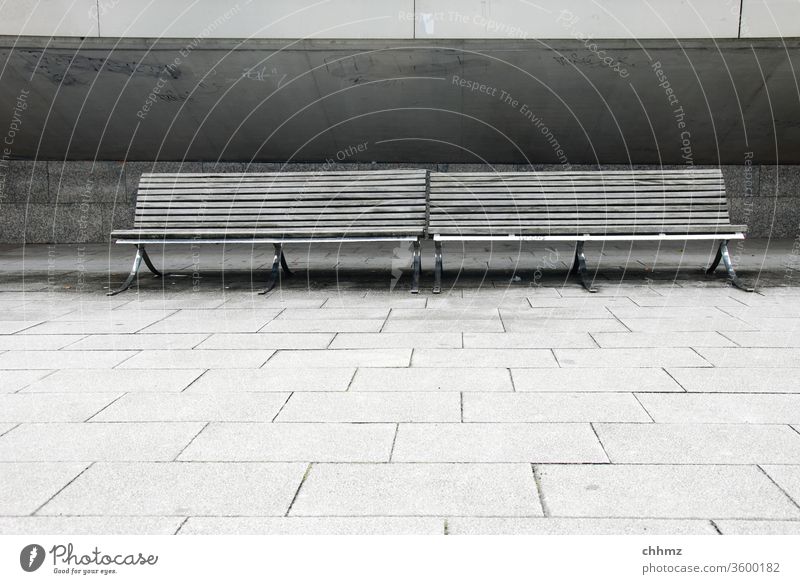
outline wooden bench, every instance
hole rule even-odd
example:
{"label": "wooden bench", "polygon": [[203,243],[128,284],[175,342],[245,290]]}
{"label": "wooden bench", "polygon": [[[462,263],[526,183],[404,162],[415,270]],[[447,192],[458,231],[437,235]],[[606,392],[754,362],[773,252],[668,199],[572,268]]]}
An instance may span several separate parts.
{"label": "wooden bench", "polygon": [[118,243],[135,245],[137,250],[131,271],[122,286],[108,293],[114,295],[126,290],[136,279],[142,260],[157,278],[161,276],[144,248],[149,244],[273,244],[275,251],[270,278],[262,294],[272,289],[279,280],[281,267],[287,276],[291,275],[283,253],[283,245],[289,243],[408,241],[413,245],[412,276],[412,292],[418,292],[421,264],[420,239],[425,233],[427,202],[427,173],[423,170],[398,170],[394,171],[275,173],[147,173],[142,175],[138,188],[133,229],[112,231],[111,237]]}
{"label": "wooden bench", "polygon": [[587,273],[584,245],[586,241],[720,240],[718,252],[707,273],[711,274],[722,260],[733,285],[752,292],[735,274],[728,249],[728,240],[745,238],[747,226],[730,224],[723,177],[719,169],[706,170],[637,170],[633,171],[484,173],[431,173],[430,184],[429,233],[435,241],[435,278],[434,293],[440,293],[442,273],[442,243],[446,241],[535,241],[576,242],[575,253],[571,271],[590,292],[596,291]]}

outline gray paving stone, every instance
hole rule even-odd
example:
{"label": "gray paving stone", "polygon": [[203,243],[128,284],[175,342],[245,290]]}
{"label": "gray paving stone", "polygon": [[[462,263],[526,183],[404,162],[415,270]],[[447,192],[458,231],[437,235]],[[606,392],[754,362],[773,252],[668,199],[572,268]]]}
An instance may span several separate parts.
{"label": "gray paving stone", "polygon": [[18,424],[12,423],[4,423],[0,424],[0,436],[1,436],[6,433],[13,429]]}
{"label": "gray paving stone", "polygon": [[[209,334],[153,334],[140,333],[136,334],[124,334],[90,335],[69,345],[66,350],[160,350],[191,349],[207,338]],[[48,336],[38,335],[32,338],[48,339]]]}
{"label": "gray paving stone", "polygon": [[310,393],[293,395],[275,420],[277,422],[352,422],[357,423],[376,422],[461,422],[461,406],[459,396],[456,392],[384,392],[378,393],[356,392],[344,393]]}
{"label": "gray paving stone", "polygon": [[452,517],[447,519],[448,534],[453,535],[666,535],[672,536],[681,535],[718,535],[709,520],[635,519],[594,518],[486,518]]}
{"label": "gray paving stone", "polygon": [[136,351],[8,351],[0,355],[0,369],[49,369],[109,369],[136,355]]}
{"label": "gray paving stone", "polygon": [[172,463],[97,463],[45,506],[39,513],[49,515],[65,515],[178,516],[213,515],[236,516],[285,515],[307,468],[305,463],[198,463],[176,462]]}
{"label": "gray paving stone", "polygon": [[69,334],[88,335],[97,334],[131,334],[147,328],[150,324],[154,323],[161,317],[142,318],[137,316],[125,318],[116,316],[112,311],[107,319],[91,319],[75,321],[49,321],[25,330],[26,335],[54,335]]}
{"label": "gray paving stone", "polygon": [[269,360],[266,369],[279,368],[326,367],[404,367],[408,365],[411,358],[412,349],[343,349],[341,350],[307,350],[303,351],[287,350],[282,350]]}
{"label": "gray paving stone", "polygon": [[800,463],[800,435],[787,426],[746,424],[691,424],[687,423],[671,424],[615,424],[597,423],[595,429],[612,463],[709,464],[783,464]]}
{"label": "gray paving stone", "polygon": [[662,368],[612,368],[530,369],[512,369],[511,373],[516,391],[547,392],[641,392],[684,391]]}
{"label": "gray paving stone", "polygon": [[415,348],[419,349],[430,348],[460,348],[462,344],[462,336],[459,332],[439,333],[385,333],[339,333],[330,345],[331,349],[393,348]]}
{"label": "gray paving stone", "polygon": [[0,515],[30,515],[50,498],[77,476],[87,467],[87,463],[10,462],[0,463],[0,490],[4,495],[0,499]]}
{"label": "gray paving stone", "polygon": [[699,368],[669,368],[668,372],[674,377],[677,382],[689,392],[762,392],[766,393],[791,392],[800,393],[800,385],[797,381],[800,374],[800,368],[753,368],[732,367],[707,369]]}
{"label": "gray paving stone", "polygon": [[566,320],[577,319],[613,319],[614,317],[607,307],[602,305],[590,305],[586,306],[550,307],[536,307],[520,310],[500,309],[500,314],[504,322],[524,320],[522,321],[532,320],[536,321],[548,319]]}
{"label": "gray paving stone", "polygon": [[0,351],[9,350],[57,350],[72,344],[84,337],[80,335],[22,335],[0,335]]}
{"label": "gray paving stone", "polygon": [[261,333],[249,334],[213,334],[204,341],[197,345],[197,349],[325,349],[334,337],[332,333],[303,333],[299,334],[283,333],[272,334],[268,333]]}
{"label": "gray paving stone", "polygon": [[210,370],[188,387],[187,393],[204,392],[263,392],[346,391],[355,373],[355,368],[307,368],[297,369],[265,368],[263,369],[244,369]]}
{"label": "gray paving stone", "polygon": [[42,324],[42,321],[0,321],[0,335],[9,335],[21,331],[34,328],[38,325]]}
{"label": "gray paving stone", "polygon": [[120,311],[143,310],[158,310],[163,311],[208,309],[221,308],[226,309],[230,307],[226,302],[225,298],[218,295],[210,295],[194,293],[183,293],[179,294],[166,294],[160,297],[143,296],[139,294],[134,294],[132,299],[128,302],[115,309]]}
{"label": "gray paving stone", "polygon": [[653,334],[671,332],[734,331],[746,331],[759,330],[756,326],[732,317],[723,316],[711,318],[698,318],[678,316],[666,316],[662,318],[629,318],[620,320],[631,332],[643,332]]}
{"label": "gray paving stone", "polygon": [[574,463],[609,462],[602,448],[589,424],[560,424],[550,423],[528,424],[513,423],[499,424],[470,423],[466,424],[400,424],[391,461],[404,462],[569,462]]}
{"label": "gray paving stone", "polygon": [[313,466],[288,516],[428,516],[459,515],[482,516],[542,516],[542,511],[536,492],[536,487],[530,465],[524,464],[321,464]]}
{"label": "gray paving stone", "polygon": [[724,335],[742,347],[772,347],[779,348],[783,347],[796,348],[800,348],[800,328],[796,331],[747,332],[728,332]]}
{"label": "gray paving stone", "polygon": [[[426,307],[430,310],[438,310],[442,309],[468,311],[478,308],[485,308],[488,299],[475,297],[467,298],[440,295],[428,297]],[[501,308],[511,308],[515,309],[530,308],[531,305],[527,297],[501,297],[491,300],[492,305]],[[559,300],[556,298],[550,300],[557,301]]]}
{"label": "gray paving stone", "polygon": [[217,319],[217,313],[213,312],[215,318],[207,317],[197,320],[186,318],[167,318],[142,329],[142,332],[152,334],[212,333],[255,333],[271,320],[267,318],[254,319],[246,318],[223,318]]}
{"label": "gray paving stone", "polygon": [[444,520],[438,518],[418,517],[291,517],[274,518],[262,517],[233,518],[228,517],[191,517],[180,530],[179,535],[365,535],[444,535]]}
{"label": "gray paving stone", "polygon": [[528,333],[463,333],[463,339],[464,347],[469,348],[558,348],[593,348],[597,346],[587,332],[572,333],[568,332],[562,333],[549,333],[532,331]]}
{"label": "gray paving stone", "polygon": [[508,370],[503,368],[383,368],[362,368],[357,371],[350,386],[350,391],[514,391]]}
{"label": "gray paving stone", "polygon": [[432,319],[416,320],[395,319],[389,318],[383,327],[381,332],[400,333],[436,333],[459,332],[499,333],[505,330],[500,319],[448,320],[438,320]]}
{"label": "gray paving stone", "polygon": [[181,517],[141,517],[137,518],[127,517],[49,517],[34,516],[30,517],[0,517],[0,535],[39,535],[43,534],[60,535],[84,535],[88,536],[109,535],[172,535],[177,531],[183,521]]}
{"label": "gray paving stone", "polygon": [[490,320],[499,320],[498,308],[484,305],[480,307],[469,306],[462,309],[393,309],[389,317],[389,322],[403,320],[420,321],[424,320],[447,321]]}
{"label": "gray paving stone", "polygon": [[385,319],[389,314],[389,308],[329,308],[313,309],[287,308],[281,312],[277,319],[280,320],[316,320],[320,319],[331,320],[368,320]]}
{"label": "gray paving stone", "polygon": [[583,333],[606,332],[627,332],[627,328],[617,320],[612,318],[604,319],[599,318],[593,319],[568,319],[548,318],[532,319],[504,320],[505,331],[509,333],[529,333],[533,332],[546,333]]}
{"label": "gray paving stone", "polygon": [[787,317],[779,318],[756,318],[750,317],[747,319],[748,327],[734,330],[742,330],[768,332],[797,332],[800,328],[800,318],[791,318]]}
{"label": "gray paving stone", "polygon": [[800,465],[762,465],[763,470],[767,473],[772,480],[791,497],[795,504],[800,506]]}
{"label": "gray paving stone", "polygon": [[202,423],[171,422],[167,423],[39,423],[23,424],[0,438],[0,461],[90,461],[107,460],[150,461],[173,460],[178,454],[203,427]]}
{"label": "gray paving stone", "polygon": [[327,298],[323,297],[315,297],[297,296],[286,294],[279,296],[271,295],[264,297],[259,296],[255,297],[249,293],[246,297],[240,298],[233,298],[226,300],[223,306],[227,308],[320,308],[326,302]]}
{"label": "gray paving stone", "polygon": [[461,291],[463,298],[475,298],[497,300],[505,298],[521,297],[542,298],[560,298],[559,289],[541,286],[512,286],[507,284],[503,286],[494,288],[486,286],[470,286],[466,287]]}
{"label": "gray paving stone", "polygon": [[465,368],[474,367],[478,368],[487,367],[559,367],[551,351],[546,349],[421,349],[414,351],[411,362],[412,367]]}
{"label": "gray paving stone", "polygon": [[707,348],[699,348],[698,352],[706,359],[717,367],[761,367],[778,368],[793,365],[800,365],[800,348],[735,348],[729,349]]}
{"label": "gray paving stone", "polygon": [[637,397],[657,423],[743,423],[766,424],[783,424],[800,423],[800,394],[782,394],[767,395],[761,394],[687,394],[676,395],[656,394],[642,394]]}
{"label": "gray paving stone", "polygon": [[32,382],[23,392],[72,393],[82,393],[89,389],[93,392],[106,392],[116,394],[126,392],[179,392],[183,390],[203,373],[203,369],[179,369],[155,371],[146,369],[77,370],[59,370],[41,380]]}
{"label": "gray paving stone", "polygon": [[299,423],[283,424],[261,423],[211,423],[182,453],[178,460],[199,461],[332,462],[388,462],[396,429],[395,424],[375,424]]}
{"label": "gray paving stone", "polygon": [[800,518],[800,511],[757,467],[741,466],[690,465],[614,465],[542,465],[537,467],[545,503],[553,516],[583,517],[698,518],[751,518],[768,519]]}
{"label": "gray paving stone", "polygon": [[263,333],[310,333],[315,332],[324,333],[353,332],[376,333],[380,331],[386,319],[362,319],[356,320],[334,319],[320,319],[314,320],[281,320],[277,319],[270,322],[259,331]]}
{"label": "gray paving stone", "polygon": [[788,301],[775,305],[750,306],[728,307],[724,307],[724,312],[733,316],[749,322],[753,319],[780,318],[796,318],[800,317],[800,306],[793,302]]}
{"label": "gray paving stone", "polygon": [[332,296],[326,300],[322,308],[326,309],[378,309],[401,308],[425,308],[427,304],[428,299],[423,297],[412,297],[408,296],[402,297],[396,296],[382,297],[368,294],[365,298],[341,297],[343,298]]}
{"label": "gray paving stone", "polygon": [[15,392],[31,384],[52,372],[48,370],[0,370],[0,394],[5,393],[10,393]]}
{"label": "gray paving stone", "polygon": [[602,422],[650,422],[651,419],[632,394],[624,393],[602,394],[582,393],[507,393],[467,392],[463,394],[463,422]]}
{"label": "gray paving stone", "polygon": [[692,291],[687,295],[668,291],[662,296],[657,297],[651,296],[638,296],[630,297],[630,300],[637,305],[643,307],[665,308],[668,307],[692,308],[701,307],[741,307],[742,303],[737,299],[725,294],[722,290],[714,289],[709,291],[702,291],[696,290]]}
{"label": "gray paving stone", "polygon": [[727,520],[720,520],[714,521],[723,535],[800,535],[800,521],[784,520],[786,521],[740,520],[731,519]]}
{"label": "gray paving stone", "polygon": [[647,307],[639,306],[615,306],[608,309],[615,316],[624,321],[643,318],[648,319],[655,319],[670,318],[678,315],[682,318],[703,319],[715,319],[724,317],[727,313],[713,306],[697,306],[692,305],[688,306],[677,307],[669,306],[651,306]]}
{"label": "gray paving stone", "polygon": [[710,363],[706,361],[689,348],[652,348],[634,349],[555,349],[554,352],[560,366],[565,368],[576,367],[589,367],[593,368],[618,367],[711,367]]}
{"label": "gray paving stone", "polygon": [[219,369],[242,368],[259,368],[270,358],[274,351],[270,350],[181,350],[163,351],[147,350],[138,353],[120,366],[126,369],[185,369],[200,368]]}
{"label": "gray paving stone", "polygon": [[216,393],[185,392],[174,394],[140,393],[126,395],[92,418],[91,422],[101,422],[192,421],[271,422],[290,395],[286,393],[255,393],[233,392],[224,394]]}
{"label": "gray paving stone", "polygon": [[109,393],[47,394],[17,393],[15,394],[0,394],[0,422],[20,423],[25,422],[80,422],[85,420],[113,401],[116,396]]}
{"label": "gray paving stone", "polygon": [[593,333],[593,337],[602,348],[666,348],[689,347],[732,347],[737,346],[719,332],[671,332],[649,333]]}

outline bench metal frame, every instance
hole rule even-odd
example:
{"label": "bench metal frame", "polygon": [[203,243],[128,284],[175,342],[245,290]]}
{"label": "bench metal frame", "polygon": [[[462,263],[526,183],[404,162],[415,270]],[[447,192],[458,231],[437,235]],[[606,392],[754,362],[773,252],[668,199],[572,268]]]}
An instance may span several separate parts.
{"label": "bench metal frame", "polygon": [[303,243],[338,243],[387,242],[402,241],[412,243],[412,282],[411,293],[415,294],[419,293],[419,286],[421,267],[421,255],[420,238],[415,236],[377,236],[375,237],[357,237],[335,238],[326,237],[281,239],[273,238],[243,238],[215,239],[195,238],[181,239],[177,238],[163,239],[119,239],[114,243],[136,245],[136,252],[130,273],[121,286],[108,292],[106,296],[114,296],[128,289],[137,278],[143,260],[156,279],[163,277],[163,273],[156,268],[147,253],[145,246],[149,244],[155,245],[178,244],[273,244],[274,254],[270,275],[265,286],[258,294],[262,295],[267,294],[280,282],[283,276],[290,277],[294,274],[288,267],[283,250],[284,244]]}
{"label": "bench metal frame", "polygon": [[575,252],[572,265],[569,273],[577,278],[586,290],[593,293],[598,292],[587,270],[584,243],[592,241],[670,241],[711,240],[720,242],[715,258],[705,271],[706,275],[713,275],[721,260],[726,269],[730,283],[737,288],[749,292],[754,292],[754,288],[744,283],[736,274],[728,249],[728,241],[745,239],[745,234],[741,232],[730,233],[690,234],[678,234],[606,235],[519,235],[511,234],[504,236],[472,236],[434,235],[434,262],[435,270],[433,294],[441,293],[441,284],[443,272],[443,264],[442,243],[446,241],[482,241],[513,242],[528,241],[575,242]]}

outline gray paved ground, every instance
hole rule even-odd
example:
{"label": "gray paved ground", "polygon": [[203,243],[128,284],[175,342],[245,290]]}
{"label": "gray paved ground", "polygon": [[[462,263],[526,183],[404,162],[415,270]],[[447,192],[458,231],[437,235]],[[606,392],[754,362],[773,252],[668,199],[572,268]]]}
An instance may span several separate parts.
{"label": "gray paved ground", "polygon": [[591,267],[602,257],[596,296],[565,279],[568,248],[446,246],[446,291],[433,297],[427,270],[419,296],[408,294],[408,251],[390,246],[288,249],[297,276],[266,297],[252,294],[271,258],[269,249],[182,249],[153,254],[157,263],[182,272],[157,281],[144,274],[139,289],[108,299],[102,288],[120,281],[130,262],[130,250],[95,246],[0,247],[0,533],[800,533],[800,276],[793,242],[750,241],[738,251],[742,276],[759,284],[759,293],[749,295],[701,275],[700,268],[712,253],[711,245],[587,247]]}

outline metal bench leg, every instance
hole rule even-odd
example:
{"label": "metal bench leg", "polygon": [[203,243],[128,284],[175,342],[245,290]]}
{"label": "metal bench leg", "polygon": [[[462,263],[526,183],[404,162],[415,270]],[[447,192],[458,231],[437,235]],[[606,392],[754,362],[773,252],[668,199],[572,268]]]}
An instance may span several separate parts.
{"label": "metal bench leg", "polygon": [[421,267],[421,250],[420,243],[418,240],[413,243],[412,276],[411,294],[419,294],[419,286]]}
{"label": "metal bench leg", "polygon": [[274,244],[274,257],[270,277],[265,288],[257,294],[264,295],[271,291],[279,281],[281,264],[285,264],[285,260],[283,256],[282,248],[282,244]]}
{"label": "metal bench leg", "polygon": [[286,277],[292,277],[294,274],[289,268],[285,258],[285,256],[281,248],[280,258],[282,270]]}
{"label": "metal bench leg", "polygon": [[443,268],[442,251],[442,244],[439,240],[434,242],[435,250],[434,254],[435,264],[435,277],[433,293],[438,295],[441,291],[441,285]]}
{"label": "metal bench leg", "polygon": [[740,289],[749,292],[754,292],[754,288],[747,285],[738,277],[734,269],[728,248],[728,240],[723,240],[720,245],[714,260],[706,273],[710,275],[715,271],[721,259],[725,267],[731,284]]}
{"label": "metal bench leg", "polygon": [[584,253],[584,242],[580,241],[576,243],[575,258],[570,273],[577,275],[582,286],[591,293],[597,292],[597,290],[592,284],[589,279],[586,267],[586,261]]}
{"label": "metal bench leg", "polygon": [[137,248],[141,251],[143,259],[145,263],[149,270],[153,273],[156,278],[163,276],[162,272],[156,269],[149,256],[147,253],[144,245],[138,245]]}
{"label": "metal bench leg", "polygon": [[128,289],[136,278],[142,262],[142,260],[145,255],[143,246],[137,246],[137,249],[132,268],[126,280],[119,288],[107,292],[106,296],[114,296]]}

